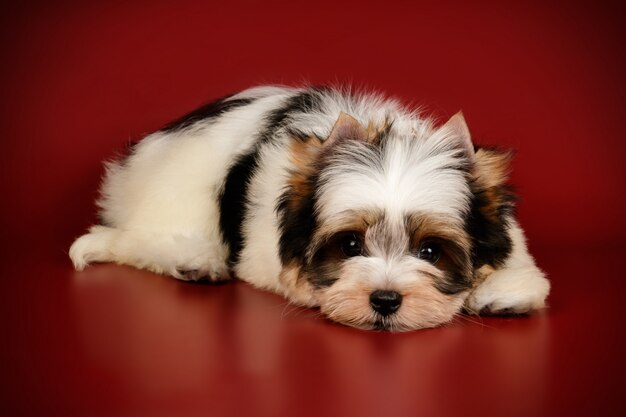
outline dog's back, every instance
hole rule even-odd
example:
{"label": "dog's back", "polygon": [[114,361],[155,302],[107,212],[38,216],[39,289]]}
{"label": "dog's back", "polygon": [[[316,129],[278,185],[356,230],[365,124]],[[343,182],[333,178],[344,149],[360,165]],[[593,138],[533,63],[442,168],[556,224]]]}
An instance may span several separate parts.
{"label": "dog's back", "polygon": [[[391,112],[398,113],[401,109],[396,102],[373,95],[352,94],[346,90],[327,88],[297,88],[264,86],[252,88],[213,102],[194,111],[145,138],[135,146],[125,159],[107,163],[99,201],[101,224],[94,227],[71,246],[70,255],[76,268],[80,270],[92,262],[113,262],[130,265],[187,280],[206,278],[216,280],[229,278],[232,266],[243,279],[254,275],[253,284],[278,291],[276,278],[281,268],[278,254],[276,202],[287,185],[287,173],[294,168],[292,159],[284,155],[290,151],[290,140],[295,136],[314,136],[324,140],[340,113],[348,112],[365,120],[383,120]],[[257,214],[253,217],[246,214],[252,210]]]}

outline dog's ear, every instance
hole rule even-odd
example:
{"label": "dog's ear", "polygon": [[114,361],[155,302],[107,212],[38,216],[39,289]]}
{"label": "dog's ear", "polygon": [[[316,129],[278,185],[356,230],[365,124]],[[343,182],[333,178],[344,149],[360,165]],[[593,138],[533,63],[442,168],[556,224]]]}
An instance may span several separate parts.
{"label": "dog's ear", "polygon": [[473,161],[475,156],[474,148],[468,126],[462,113],[459,111],[450,118],[437,132],[445,136],[447,141],[448,140],[452,141],[454,147],[459,148],[470,161]]}
{"label": "dog's ear", "polygon": [[473,195],[471,213],[468,219],[469,230],[474,242],[474,264],[477,268],[485,264],[495,267],[501,264],[509,255],[512,249],[512,243],[507,230],[510,218],[514,213],[516,197],[511,188],[507,183],[511,163],[514,153],[511,151],[492,148],[477,148],[471,174],[471,187]]}
{"label": "dog's ear", "polygon": [[314,208],[315,204],[315,188],[319,172],[326,161],[326,156],[331,155],[334,146],[345,141],[368,141],[368,130],[361,125],[354,117],[342,112],[335,123],[328,137],[324,141],[314,136],[308,138],[293,140],[291,144],[291,156],[294,166],[288,179],[288,186],[280,198],[278,206],[280,221],[279,225],[281,232],[279,247],[281,259],[285,265],[298,258],[301,263],[308,247],[315,224]]}
{"label": "dog's ear", "polygon": [[331,131],[330,135],[328,137],[324,142],[324,148],[338,143],[345,140],[367,141],[369,136],[368,130],[356,119],[347,113],[341,112]]}
{"label": "dog's ear", "polygon": [[481,189],[487,189],[505,185],[509,177],[514,151],[510,150],[505,150],[494,148],[479,147],[475,153],[474,163],[472,173],[475,186]]}

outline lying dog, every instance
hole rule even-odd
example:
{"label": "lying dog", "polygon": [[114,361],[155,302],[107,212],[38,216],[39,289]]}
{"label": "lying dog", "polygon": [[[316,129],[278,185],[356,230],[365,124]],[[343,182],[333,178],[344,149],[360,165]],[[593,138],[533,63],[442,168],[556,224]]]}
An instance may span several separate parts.
{"label": "lying dog", "polygon": [[77,271],[92,262],[117,262],[186,280],[222,280],[234,275],[257,287],[281,294],[298,305],[317,306],[331,319],[358,328],[402,331],[435,326],[449,321],[464,308],[471,313],[523,313],[543,307],[550,284],[527,251],[524,236],[513,214],[515,198],[506,183],[511,153],[473,146],[463,115],[457,114],[440,127],[402,107],[394,100],[330,88],[292,88],[268,86],[250,89],[207,105],[141,140],[125,160],[108,164],[99,202],[102,222],[74,242],[69,253]]}

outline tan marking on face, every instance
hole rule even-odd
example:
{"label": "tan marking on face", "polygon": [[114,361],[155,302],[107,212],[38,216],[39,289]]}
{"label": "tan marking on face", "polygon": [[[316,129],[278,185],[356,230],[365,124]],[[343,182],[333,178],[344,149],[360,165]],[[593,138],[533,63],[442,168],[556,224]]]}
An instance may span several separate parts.
{"label": "tan marking on face", "polygon": [[411,248],[418,248],[420,243],[428,239],[443,239],[451,241],[457,244],[466,250],[470,250],[471,244],[470,239],[465,229],[454,219],[447,219],[443,217],[426,214],[417,213],[407,217],[407,226],[410,239]]}
{"label": "tan marking on face", "polygon": [[389,288],[399,292],[402,296],[402,303],[397,313],[382,319],[374,312],[369,303],[370,294],[379,288],[372,287],[367,281],[350,275],[343,276],[338,282],[321,293],[319,297],[321,311],[331,320],[354,327],[366,329],[372,329],[376,327],[377,320],[388,325],[390,331],[405,331],[438,326],[451,320],[460,310],[468,292],[452,295],[446,295],[436,289],[432,275],[438,276],[442,273],[431,266],[429,271],[415,271],[416,279],[412,284]]}
{"label": "tan marking on face", "polygon": [[359,210],[349,210],[342,212],[330,219],[326,219],[316,231],[312,238],[312,243],[308,256],[311,256],[334,236],[339,233],[346,232],[353,232],[362,236],[365,235],[369,227],[379,221],[383,214],[382,210],[374,209],[370,210],[363,209]]}
{"label": "tan marking on face", "polygon": [[291,302],[295,304],[310,307],[314,307],[319,305],[313,286],[300,274],[301,268],[295,264],[284,266],[279,276],[279,280],[283,289],[285,297]]}
{"label": "tan marking on face", "polygon": [[452,295],[448,295],[444,294],[435,288],[431,278],[428,283],[417,283],[411,286],[404,287],[402,292],[403,296],[403,300],[402,305],[395,318],[394,328],[399,331],[403,331],[412,330],[418,328],[425,328],[439,326],[452,320],[456,314],[460,312],[468,292]]}
{"label": "tan marking on face", "polygon": [[403,256],[417,256],[422,243],[429,241],[435,242],[442,250],[441,255],[436,264],[437,268],[447,273],[449,278],[461,275],[470,279],[472,273],[469,255],[471,247],[471,241],[464,227],[451,220],[434,215],[418,214],[406,217],[405,221],[401,223],[395,223],[385,218],[381,210],[356,210],[347,212],[324,223],[313,238],[314,243],[307,254],[307,261],[312,262],[314,255],[317,260],[330,261],[334,259],[340,261],[346,258],[335,241],[337,237],[352,233],[361,239],[365,256],[370,256],[385,259],[396,259]]}
{"label": "tan marking on face", "polygon": [[333,218],[327,219],[317,232],[316,237],[330,236],[339,232],[346,231],[355,231],[365,233],[368,227],[380,221],[383,215],[382,211],[378,209],[359,209],[357,210],[347,210],[334,216]]}
{"label": "tan marking on face", "polygon": [[471,239],[464,227],[451,220],[447,220],[439,216],[420,214],[407,217],[407,224],[410,235],[410,244],[411,252],[418,254],[422,245],[426,242],[433,241],[441,248],[441,254],[434,266],[438,269],[447,273],[449,277],[455,277],[462,276],[470,282],[473,277],[471,261],[469,254],[471,250]]}

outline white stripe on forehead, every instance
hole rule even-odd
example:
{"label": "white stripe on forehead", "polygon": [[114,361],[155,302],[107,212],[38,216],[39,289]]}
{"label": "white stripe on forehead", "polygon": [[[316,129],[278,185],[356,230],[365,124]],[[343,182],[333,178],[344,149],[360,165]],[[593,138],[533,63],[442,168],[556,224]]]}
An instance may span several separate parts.
{"label": "white stripe on forehead", "polygon": [[434,135],[427,139],[409,138],[392,138],[381,148],[368,147],[358,142],[346,143],[336,149],[327,168],[321,172],[317,211],[319,218],[322,222],[348,210],[377,208],[382,210],[392,218],[403,219],[404,215],[417,212],[438,213],[462,221],[468,207],[470,192],[464,172],[460,169],[464,161],[460,156],[459,151],[452,148],[447,140]]}

